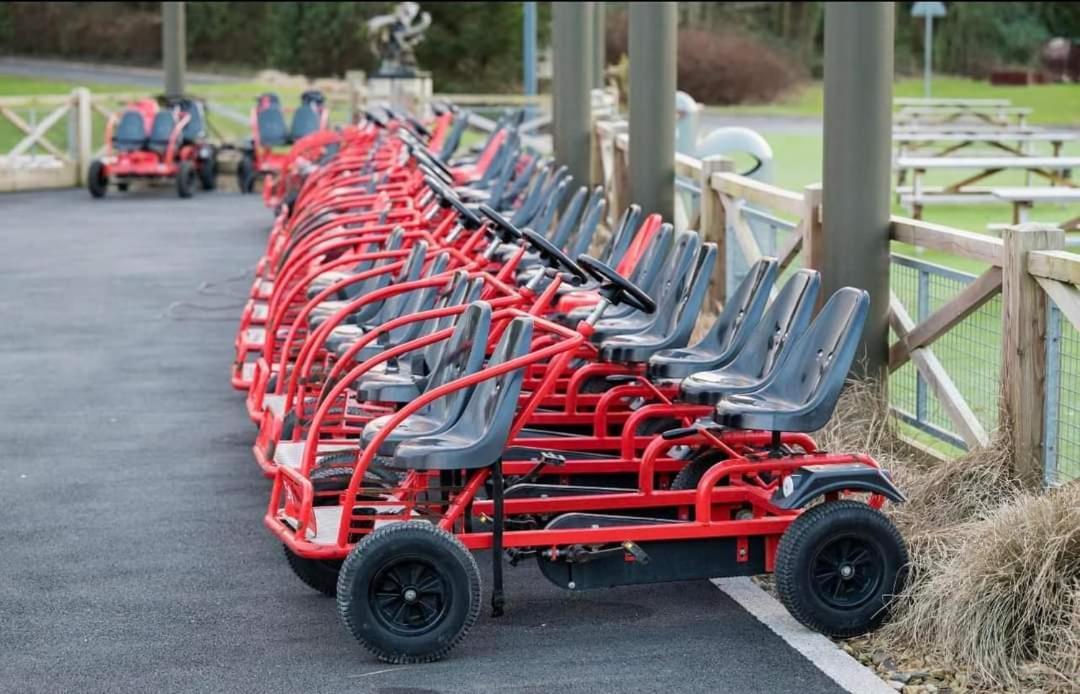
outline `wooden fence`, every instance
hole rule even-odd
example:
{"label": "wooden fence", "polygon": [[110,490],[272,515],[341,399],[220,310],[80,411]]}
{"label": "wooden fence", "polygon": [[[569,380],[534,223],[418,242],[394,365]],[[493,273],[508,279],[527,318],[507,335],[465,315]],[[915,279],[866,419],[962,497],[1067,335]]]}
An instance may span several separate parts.
{"label": "wooden fence", "polygon": [[[890,374],[910,362],[915,367],[968,447],[999,445],[982,424],[934,350],[935,343],[995,297],[1001,295],[1000,394],[997,424],[1009,433],[1016,468],[1031,484],[1044,481],[1043,457],[1045,409],[1048,400],[1046,371],[1048,296],[1072,325],[1080,331],[1080,256],[1064,251],[1064,232],[1044,225],[1009,226],[1000,239],[924,221],[895,216],[891,219],[891,237],[895,242],[937,251],[984,265],[986,269],[975,280],[919,321],[914,320],[894,291],[890,298],[890,324],[895,338],[889,353]],[[814,183],[798,193],[734,174],[731,161],[716,156],[701,160],[677,154],[675,168],[677,178],[696,182],[701,195],[696,210],[675,213],[685,227],[697,229],[718,248],[718,261],[710,296],[720,305],[726,297],[729,244],[736,244],[748,263],[763,255],[745,217],[748,207],[783,215],[794,223],[794,231],[776,253],[785,268],[797,261],[804,267],[822,269],[822,185]],[[629,202],[629,167],[631,159],[626,122],[607,117],[594,119],[593,152],[598,165],[595,182],[607,183],[610,211],[618,214]]]}

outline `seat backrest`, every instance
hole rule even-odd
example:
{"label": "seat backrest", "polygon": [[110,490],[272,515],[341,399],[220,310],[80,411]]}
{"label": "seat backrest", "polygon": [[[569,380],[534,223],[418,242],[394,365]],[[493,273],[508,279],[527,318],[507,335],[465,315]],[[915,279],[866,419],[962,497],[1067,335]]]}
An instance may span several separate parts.
{"label": "seat backrest", "polygon": [[593,191],[586,206],[580,222],[574,235],[567,245],[567,254],[572,258],[576,258],[580,255],[588,252],[600,222],[603,218],[606,211],[606,201],[602,186],[596,186]]}
{"label": "seat backrest", "polygon": [[519,143],[517,134],[512,132],[507,141],[513,143],[511,149],[516,155],[507,156],[499,165],[493,176],[489,193],[489,204],[497,209],[502,209],[502,201],[512,176],[516,169],[518,161],[516,154]]}
{"label": "seat backrest", "polygon": [[547,182],[553,173],[553,165],[547,162],[534,177],[521,204],[511,218],[511,223],[520,228],[529,225],[543,204],[543,197]]}
{"label": "seat backrest", "polygon": [[[491,326],[491,306],[485,302],[474,302],[458,318],[454,331],[445,344],[427,382],[426,390],[430,391],[467,375],[475,373],[482,368]],[[472,392],[471,387],[454,391],[430,403],[426,409],[426,413],[443,421],[453,421],[461,414]]]}
{"label": "seat backrest", "polygon": [[541,162],[539,156],[532,156],[522,170],[515,173],[500,201],[497,201],[499,205],[498,209],[510,209],[515,208],[515,203],[523,202],[522,195],[528,186],[536,172]]}
{"label": "seat backrest", "polygon": [[441,149],[439,155],[442,160],[447,161],[452,157],[459,147],[461,139],[468,125],[468,114],[460,113],[455,115],[452,125]]}
{"label": "seat backrest", "polygon": [[728,298],[716,320],[698,346],[717,356],[717,366],[722,366],[737,354],[751,332],[758,323],[767,306],[770,294],[778,273],[779,264],[777,260],[772,258],[762,258],[752,266],[732,294]]}
{"label": "seat backrest", "polygon": [[[455,425],[448,433],[464,437],[478,445],[482,451],[489,448],[495,451],[489,462],[494,461],[503,447],[512,425],[525,369],[520,368],[485,380],[477,384],[470,395],[463,412]],[[533,331],[533,320],[528,317],[513,318],[502,335],[485,367],[493,367],[527,355],[530,350]]]}
{"label": "seat backrest", "polygon": [[769,387],[758,393],[795,405],[802,410],[797,427],[791,426],[789,430],[814,431],[825,425],[831,417],[856,354],[869,308],[869,295],[865,291],[846,286],[836,291],[806,331],[796,342]]}
{"label": "seat backrest", "polygon": [[[400,271],[393,281],[395,285],[416,281],[425,275],[426,255],[428,247],[426,242],[421,241],[412,247]],[[372,323],[379,324],[406,315],[409,302],[413,291],[397,292],[386,299]],[[442,257],[446,254],[440,253],[427,268],[431,271],[445,269],[444,264],[448,258]],[[428,272],[428,277],[438,273]]]}
{"label": "seat backrest", "polygon": [[[388,286],[394,279],[393,275],[383,272],[367,278],[347,287],[345,293],[347,297],[352,298],[365,295]],[[402,227],[396,227],[387,238],[382,246],[374,245],[373,251],[398,251],[403,244],[405,231]],[[373,259],[360,261],[354,268],[354,272],[358,274],[375,268],[395,263],[398,259],[392,258]]]}
{"label": "seat backrest", "polygon": [[138,110],[128,109],[123,112],[119,118],[112,134],[112,143],[114,148],[120,151],[131,151],[142,149],[146,144],[148,135],[143,114]]}
{"label": "seat backrest", "polygon": [[[406,316],[430,310],[435,306],[440,294],[440,286],[431,286],[412,290],[406,293],[401,306],[401,316]],[[417,338],[425,322],[421,321],[413,321],[392,330],[390,334],[390,343],[397,344]],[[428,268],[428,276],[434,277],[445,272],[449,261],[449,252],[442,252],[435,257]]]}
{"label": "seat backrest", "polygon": [[795,343],[800,339],[811,319],[820,287],[820,276],[816,271],[805,269],[794,273],[787,281],[749,334],[742,348],[724,370],[747,376],[755,380],[770,380],[777,375],[777,367],[785,361]]}
{"label": "seat backrest", "polygon": [[256,122],[260,144],[264,146],[275,146],[285,144],[288,138],[288,132],[283,112],[278,97],[274,94],[267,93],[257,97],[256,116]]}
{"label": "seat backrest", "polygon": [[672,239],[674,232],[672,224],[663,224],[651,238],[640,261],[634,268],[629,277],[630,281],[640,288],[651,297],[657,296],[660,291],[668,263],[672,259],[669,255],[673,248]]}
{"label": "seat backrest", "polygon": [[714,268],[717,261],[717,245],[712,243],[703,243],[698,251],[692,272],[688,274],[680,291],[676,314],[668,321],[658,321],[650,331],[661,340],[653,346],[658,349],[672,347],[683,347],[687,345],[702,309]]}
{"label": "seat backrest", "polygon": [[[484,283],[482,277],[469,280],[467,270],[457,270],[454,274],[450,284],[437,304],[435,308],[446,308],[471,304],[480,301]],[[434,342],[422,350],[416,356],[413,366],[417,373],[426,373],[437,364],[448,341]],[[460,315],[451,314],[428,322],[421,334],[431,334],[453,326],[461,319]]]}
{"label": "seat backrest", "polygon": [[568,175],[561,178],[555,186],[540,212],[533,221],[535,225],[534,229],[549,239],[553,229],[555,216],[558,212],[570,188],[572,177]]}
{"label": "seat backrest", "polygon": [[154,118],[148,141],[150,148],[163,152],[167,148],[171,134],[176,124],[174,111],[170,108],[159,110]]}
{"label": "seat backrest", "polygon": [[311,103],[303,103],[294,111],[289,135],[290,141],[294,142],[310,134],[319,130],[321,126],[321,114],[317,107]]}
{"label": "seat backrest", "polygon": [[658,213],[647,216],[635,233],[631,242],[627,247],[625,253],[614,266],[618,273],[626,276],[632,273],[641,258],[651,239],[652,235],[656,233],[663,223],[662,218]]}
{"label": "seat backrest", "polygon": [[[679,297],[693,271],[701,241],[700,237],[695,231],[684,231],[676,234],[673,246],[665,261],[660,264],[662,271],[657,278],[656,288],[652,295],[656,304],[656,309],[653,314],[644,317],[639,329],[647,332],[653,324],[660,324],[673,318],[676,314]],[[603,334],[603,329],[623,320],[603,318],[597,324],[599,334]],[[634,315],[641,314],[635,310]]]}
{"label": "seat backrest", "polygon": [[536,229],[545,234],[554,245],[561,249],[566,246],[582,212],[589,192],[587,186],[581,186],[574,194],[559,217],[558,224],[551,233],[547,233],[543,230]]}
{"label": "seat backrest", "polygon": [[610,266],[615,267],[625,254],[627,249],[633,240],[638,230],[643,210],[637,204],[631,204],[625,209],[615,230],[605,244],[598,257],[601,261]]}
{"label": "seat backrest", "polygon": [[186,98],[179,101],[178,105],[180,112],[188,116],[188,120],[184,125],[181,136],[182,140],[186,142],[195,142],[205,137],[205,121],[204,110],[201,102]]}

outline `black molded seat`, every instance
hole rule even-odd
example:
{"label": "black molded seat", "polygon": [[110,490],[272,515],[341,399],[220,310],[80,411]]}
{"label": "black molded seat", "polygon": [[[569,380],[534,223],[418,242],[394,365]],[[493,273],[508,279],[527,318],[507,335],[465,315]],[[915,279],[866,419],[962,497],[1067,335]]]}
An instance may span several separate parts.
{"label": "black molded seat", "polygon": [[[419,396],[426,386],[431,372],[449,343],[449,339],[437,342],[405,358],[397,360],[394,364],[380,363],[366,373],[354,386],[360,401],[374,402],[407,403]],[[461,270],[456,272],[449,289],[436,307],[441,308],[469,304],[479,300],[484,286],[482,277],[468,280],[466,271]],[[454,325],[460,317],[452,314],[435,320],[425,322],[418,330],[421,335],[438,332]]]}
{"label": "black molded seat", "polygon": [[178,107],[182,113],[189,117],[183,128],[181,134],[181,139],[186,143],[194,143],[202,140],[206,137],[205,125],[206,121],[203,106],[201,102],[187,98],[183,98],[176,102]]}
{"label": "black molded seat", "polygon": [[[482,365],[487,345],[491,320],[491,308],[486,302],[477,302],[470,305],[461,316],[438,365],[434,369],[428,381],[427,390],[431,390],[478,371]],[[433,436],[447,431],[465,411],[472,389],[465,388],[456,390],[432,402],[407,418],[391,432],[380,447],[378,455],[387,456],[392,455],[399,444],[406,439],[424,434]],[[365,427],[361,436],[362,444],[367,447],[394,415],[386,415],[372,420]]]}
{"label": "black molded seat", "polygon": [[112,146],[119,151],[126,152],[139,150],[145,147],[148,134],[146,130],[145,122],[142,114],[135,110],[127,110],[122,113],[113,131],[112,138]]}
{"label": "black molded seat", "polygon": [[713,269],[716,262],[717,249],[715,244],[707,243],[699,248],[692,273],[687,275],[678,292],[675,310],[669,313],[656,312],[656,319],[643,332],[616,336],[604,341],[600,348],[600,358],[605,361],[628,363],[645,363],[659,351],[670,348],[685,346],[689,341],[706,296]]}
{"label": "black molded seat", "polygon": [[[393,257],[374,260],[362,260],[350,270],[340,271],[328,271],[321,274],[312,281],[307,291],[307,298],[312,299],[332,284],[353,275],[381,266],[397,262]],[[388,285],[391,278],[383,273],[346,287],[338,291],[334,297],[338,300],[348,300],[377,290]],[[405,229],[399,226],[392,231],[383,244],[373,243],[366,248],[365,252],[390,252],[400,250],[404,241]]]}
{"label": "black molded seat", "polygon": [[[391,464],[394,468],[410,470],[466,470],[487,467],[499,459],[505,449],[513,422],[522,383],[524,370],[519,368],[480,382],[472,391],[463,412],[454,425],[437,436],[422,436],[402,442],[395,451]],[[512,320],[503,334],[488,364],[494,366],[528,355],[532,339],[533,323],[531,318],[519,317]]]}
{"label": "black molded seat", "polygon": [[777,275],[779,263],[774,259],[765,258],[754,264],[724,305],[723,309],[705,336],[692,347],[660,350],[650,358],[648,372],[650,379],[661,382],[679,380],[697,372],[718,368],[730,362],[739,352],[764,312]]}
{"label": "black molded seat", "polygon": [[[384,300],[370,303],[348,317],[333,329],[325,344],[327,349],[336,350],[341,342],[351,342],[360,338],[368,327],[380,324],[399,315],[402,304],[407,300],[407,294],[398,293]],[[402,268],[392,280],[394,284],[398,284],[415,281],[421,276],[427,250],[427,244],[419,241],[410,251]],[[309,323],[314,326],[318,325],[342,307],[339,305],[327,314],[323,314],[321,319],[314,315],[309,316]]]}
{"label": "black molded seat", "polygon": [[856,353],[869,307],[869,295],[864,291],[848,287],[839,290],[831,297],[804,335],[798,339],[787,359],[779,366],[777,375],[764,388],[748,393],[725,396],[716,406],[714,418],[717,423],[729,427],[784,432],[812,432],[824,426],[832,415]]}
{"label": "black molded seat", "polygon": [[639,311],[635,311],[623,317],[603,317],[594,325],[593,342],[601,343],[616,336],[644,332],[656,323],[676,314],[679,300],[683,289],[692,276],[694,271],[698,252],[701,246],[700,236],[694,231],[686,231],[676,234],[673,248],[663,266],[664,270],[659,288],[654,294],[656,309],[651,315]]}
{"label": "black molded seat", "polygon": [[680,383],[680,400],[698,404],[714,404],[727,394],[752,391],[764,386],[773,378],[795,342],[804,332],[812,316],[820,284],[819,274],[812,270],[800,270],[792,275],[747,338],[741,349],[730,362],[718,369],[693,373]]}
{"label": "black molded seat", "polygon": [[[669,224],[663,224],[649,240],[640,260],[635,266],[628,279],[650,296],[659,296],[666,278],[666,272],[669,268],[668,263],[673,259],[668,256],[672,249],[673,226]],[[623,319],[638,313],[636,309],[626,304],[607,307],[602,317],[608,325],[612,319]],[[594,310],[594,306],[583,306],[572,310],[568,313],[564,322],[570,326],[576,326],[579,321],[587,318]]]}
{"label": "black molded seat", "polygon": [[595,234],[606,211],[607,204],[602,186],[596,186],[590,196],[576,231],[566,245],[566,252],[569,257],[576,258],[580,255],[588,252]]}
{"label": "black molded seat", "polygon": [[305,136],[317,131],[321,125],[321,115],[314,105],[302,104],[294,111],[289,137],[290,141],[294,142]]}
{"label": "black molded seat", "polygon": [[174,113],[172,109],[163,109],[158,111],[155,115],[147,141],[147,148],[161,155],[164,155],[168,147],[171,134],[176,125],[176,121]]}
{"label": "black molded seat", "polygon": [[278,97],[274,94],[268,93],[261,95],[257,98],[256,120],[260,144],[269,147],[286,144],[288,140],[288,131],[284,115]]}

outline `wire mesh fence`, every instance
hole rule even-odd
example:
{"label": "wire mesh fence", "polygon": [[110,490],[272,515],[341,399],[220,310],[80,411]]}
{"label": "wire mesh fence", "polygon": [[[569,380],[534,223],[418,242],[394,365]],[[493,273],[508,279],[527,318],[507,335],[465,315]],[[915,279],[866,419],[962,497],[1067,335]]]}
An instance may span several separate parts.
{"label": "wire mesh fence", "polygon": [[1054,485],[1080,479],[1080,333],[1061,313],[1051,300],[1048,311],[1045,420],[1044,425],[1044,477],[1047,484]]}

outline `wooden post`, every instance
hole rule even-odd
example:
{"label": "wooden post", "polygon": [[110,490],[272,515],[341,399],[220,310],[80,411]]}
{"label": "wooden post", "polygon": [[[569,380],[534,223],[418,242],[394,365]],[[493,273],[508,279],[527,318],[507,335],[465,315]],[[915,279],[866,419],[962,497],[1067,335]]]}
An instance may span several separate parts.
{"label": "wooden post", "polygon": [[717,247],[717,260],[711,281],[710,302],[718,310],[726,300],[727,278],[727,223],[725,209],[720,199],[720,193],[712,187],[711,180],[713,173],[732,172],[736,169],[733,161],[722,156],[714,155],[702,160],[699,184],[701,189],[700,206],[700,232],[706,242],[714,242]]}
{"label": "wooden post", "polygon": [[1024,483],[1034,488],[1043,482],[1042,441],[1044,419],[1046,362],[1045,343],[1047,304],[1046,296],[1036,280],[1027,270],[1029,253],[1034,250],[1060,250],[1064,248],[1064,231],[1049,224],[1027,224],[1006,227],[1001,234],[1004,245],[1002,275],[1002,330],[1000,426],[1011,435],[1014,468]]}
{"label": "wooden post", "polygon": [[590,137],[590,172],[588,184],[591,187],[604,184],[603,160],[601,139],[597,132],[597,126],[600,121],[606,120],[606,116],[598,117],[595,112],[591,120],[589,135]]}
{"label": "wooden post", "polygon": [[84,87],[80,87],[73,90],[73,95],[77,120],[77,155],[75,159],[77,174],[77,185],[84,185],[86,181],[86,174],[89,167],[93,152],[92,143],[92,107],[90,90]]}
{"label": "wooden post", "polygon": [[628,132],[628,125],[624,120],[614,124],[612,133],[613,141],[613,173],[609,198],[608,213],[611,227],[616,224],[622,213],[630,203],[629,156],[628,146],[625,150],[620,148],[618,144],[619,138]]}
{"label": "wooden post", "polygon": [[[823,273],[825,256],[823,219],[822,208],[823,192],[821,182],[808,185],[804,189],[803,196],[804,200],[802,249],[805,267]],[[819,292],[818,301],[819,308],[823,302],[824,296]]]}

